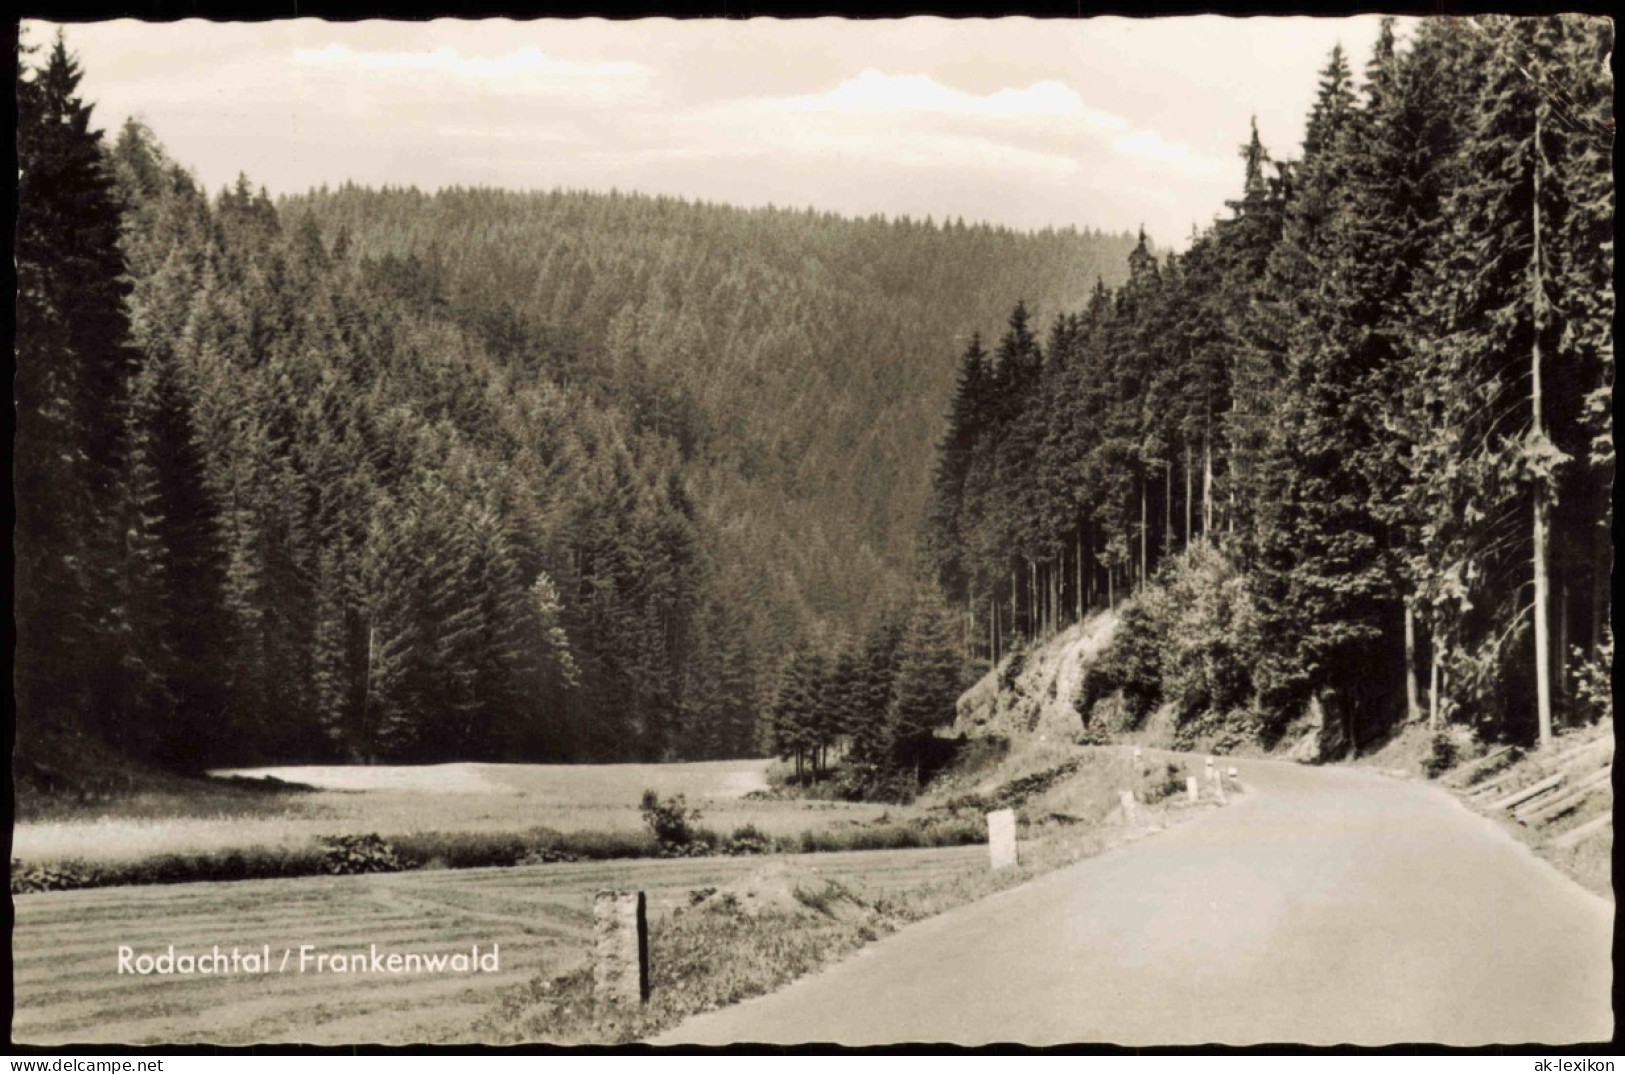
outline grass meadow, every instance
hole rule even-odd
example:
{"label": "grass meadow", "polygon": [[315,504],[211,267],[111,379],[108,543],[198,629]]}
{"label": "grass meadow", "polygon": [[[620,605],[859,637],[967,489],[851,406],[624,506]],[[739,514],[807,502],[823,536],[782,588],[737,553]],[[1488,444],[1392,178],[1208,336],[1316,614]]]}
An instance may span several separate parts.
{"label": "grass meadow", "polygon": [[743,760],[664,765],[556,765],[452,764],[425,766],[308,766],[222,771],[217,782],[187,789],[141,792],[97,805],[62,804],[21,817],[14,828],[12,858],[27,865],[71,861],[107,865],[162,856],[299,851],[322,837],[371,832],[388,839],[438,833],[515,834],[539,830],[637,835],[645,830],[637,805],[643,789],[652,789],[665,798],[679,793],[702,812],[701,825],[723,833],[750,824],[767,836],[797,836],[806,831],[870,824],[883,817],[905,821],[923,814],[920,809],[872,804],[745,797],[767,787],[769,760]]}
{"label": "grass meadow", "polygon": [[[639,1039],[696,1012],[767,992],[898,928],[1198,813],[1176,797],[1147,808],[1151,825],[1129,829],[1113,813],[1119,787],[1137,786],[1147,800],[1163,781],[1162,756],[1139,773],[1127,751],[1054,746],[1009,756],[952,784],[954,807],[939,794],[911,808],[745,797],[765,776],[766,762],[600,767],[453,765],[423,769],[277,770],[277,777],[318,788],[224,798],[240,808],[211,815],[166,815],[158,796],[100,816],[37,818],[19,826],[19,845],[50,856],[71,848],[131,856],[288,837],[291,823],[308,832],[395,832],[399,846],[462,845],[474,825],[522,832],[541,822],[606,829],[605,840],[639,838],[636,801],[643,788],[687,796],[717,831],[748,823],[781,834],[777,847],[821,852],[517,864],[502,868],[437,868],[439,859],[403,872],[112,887],[15,895],[13,1039],[29,1044],[469,1043],[607,1043]],[[610,887],[648,893],[654,997],[635,1022],[604,1023],[591,1008],[589,966],[593,895]],[[982,831],[982,812],[1013,787],[1066,768],[1020,802],[1022,866],[993,874],[983,845],[851,850],[873,834],[931,830],[920,823]],[[452,952],[501,945],[498,972],[388,975],[299,971],[298,950],[306,944],[325,952]],[[215,977],[118,973],[119,946],[149,954],[271,949],[273,966],[290,951],[291,966]]]}

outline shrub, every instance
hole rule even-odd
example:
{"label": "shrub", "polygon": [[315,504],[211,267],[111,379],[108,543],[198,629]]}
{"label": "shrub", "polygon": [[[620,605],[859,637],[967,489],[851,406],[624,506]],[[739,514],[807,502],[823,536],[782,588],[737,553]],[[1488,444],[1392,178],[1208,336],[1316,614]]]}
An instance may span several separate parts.
{"label": "shrub", "polygon": [[546,829],[538,829],[529,834],[497,832],[418,832],[392,839],[396,855],[408,868],[423,867],[438,859],[447,868],[464,868],[513,865],[521,863],[541,838],[551,835],[557,839],[557,833]]}
{"label": "shrub", "polygon": [[1573,648],[1570,667],[1574,683],[1574,692],[1582,710],[1593,720],[1611,719],[1613,715],[1613,676],[1612,672],[1614,645],[1613,632],[1605,628],[1602,642],[1598,646],[1594,657],[1588,658],[1583,650],[1578,647]]}
{"label": "shrub", "polygon": [[1093,724],[1099,704],[1114,694],[1120,695],[1124,711],[1122,722],[1124,730],[1136,728],[1156,706],[1162,698],[1161,653],[1165,645],[1164,625],[1160,620],[1156,586],[1149,586],[1139,598],[1124,606],[1112,644],[1083,679],[1078,706],[1079,715],[1086,727]]}
{"label": "shrub", "polygon": [[688,846],[694,839],[693,825],[701,818],[700,810],[686,806],[685,796],[679,794],[663,800],[652,790],[645,790],[640,801],[640,814],[660,844],[676,847]]}
{"label": "shrub", "polygon": [[1248,723],[1247,734],[1256,732],[1250,716],[1261,691],[1286,696],[1286,687],[1296,681],[1266,649],[1261,616],[1248,578],[1223,553],[1199,544],[1177,557],[1123,609],[1112,645],[1083,680],[1075,705],[1086,728],[1108,720],[1104,703],[1115,695],[1122,707],[1116,723],[1123,729],[1137,729],[1161,703],[1170,703],[1181,738],[1214,733],[1243,717]]}
{"label": "shrub", "polygon": [[1421,767],[1427,778],[1434,779],[1456,766],[1460,760],[1459,746],[1454,737],[1447,732],[1440,731],[1432,736],[1429,754],[1423,759]]}
{"label": "shrub", "polygon": [[[1072,738],[1073,743],[1080,746],[1093,747],[1109,746],[1113,744],[1112,736],[1101,727],[1090,726],[1075,734]],[[1082,692],[1080,687],[1080,697]]]}
{"label": "shrub", "polygon": [[723,853],[734,856],[764,854],[771,850],[773,840],[751,824],[747,824],[736,828],[722,846]]}
{"label": "shrub", "polygon": [[10,874],[10,890],[13,895],[50,891],[70,890],[94,885],[96,881],[92,871],[77,863],[62,863],[50,865],[24,864],[12,858]]}
{"label": "shrub", "polygon": [[323,837],[318,840],[322,855],[321,871],[333,875],[344,875],[401,871],[407,867],[396,854],[394,848],[377,834],[364,834]]}
{"label": "shrub", "polygon": [[1146,776],[1143,791],[1144,802],[1151,804],[1176,796],[1185,792],[1186,771],[1180,766],[1169,762],[1161,772],[1153,771]]}

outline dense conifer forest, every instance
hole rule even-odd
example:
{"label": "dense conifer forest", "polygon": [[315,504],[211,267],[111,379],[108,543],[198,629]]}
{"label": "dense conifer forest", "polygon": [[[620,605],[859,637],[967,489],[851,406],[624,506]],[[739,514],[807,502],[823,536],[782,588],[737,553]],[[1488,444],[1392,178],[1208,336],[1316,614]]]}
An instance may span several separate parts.
{"label": "dense conifer forest", "polygon": [[591,760],[696,758],[757,753],[770,745],[762,718],[783,662],[804,648],[904,619],[928,636],[911,571],[938,418],[953,386],[952,355],[973,332],[996,329],[1010,293],[1055,310],[1080,302],[1098,276],[1121,281],[1133,236],[1067,231],[1027,234],[955,221],[853,220],[799,210],[745,210],[622,194],[338,189],[275,201],[245,178],[213,196],[137,122],[103,138],[66,42],[23,44],[18,77],[16,679],[19,778],[48,789],[101,758],[178,769],[260,761]]}
{"label": "dense conifer forest", "polygon": [[1555,728],[1610,712],[1614,350],[1611,24],[1599,18],[1426,18],[1403,44],[1387,23],[1358,84],[1341,49],[1330,55],[1297,158],[1277,161],[1254,133],[1241,149],[1244,182],[1228,213],[1177,257],[1135,249],[1126,282],[1043,324],[1018,305],[1001,337],[967,346],[934,476],[925,554],[971,653],[993,661],[1095,608],[1120,605],[1122,622],[1111,653],[1078,702],[1083,721],[1111,731],[1137,727],[1167,704],[1181,737],[1215,734],[1272,745],[1297,718],[1318,707],[1341,749],[1370,745],[1406,722],[1469,727],[1486,739],[1549,740]]}
{"label": "dense conifer forest", "polygon": [[910,794],[966,677],[1101,607],[1120,609],[1117,640],[1076,701],[1084,726],[1130,730],[1161,712],[1179,735],[1271,743],[1317,709],[1336,744],[1353,750],[1411,722],[1528,742],[1611,711],[1613,248],[1611,23],[1564,17],[1425,18],[1405,42],[1387,24],[1360,78],[1339,49],[1327,61],[1300,151],[1276,159],[1254,131],[1240,146],[1236,199],[1177,256],[1131,236],[744,209],[619,193],[327,188],[274,202],[246,179],[212,197],[136,122],[103,141],[63,41],[24,54],[19,74],[17,679],[20,775],[48,786],[69,757],[102,750],[172,768],[258,760],[677,759],[773,751],[818,774],[839,758],[852,793]]}

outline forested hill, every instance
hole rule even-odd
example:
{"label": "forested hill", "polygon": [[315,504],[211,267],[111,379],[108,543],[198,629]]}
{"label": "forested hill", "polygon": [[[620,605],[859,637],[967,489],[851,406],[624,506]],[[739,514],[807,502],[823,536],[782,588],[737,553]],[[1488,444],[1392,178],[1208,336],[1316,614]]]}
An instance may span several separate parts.
{"label": "forested hill", "polygon": [[964,349],[951,426],[936,467],[929,559],[977,651],[994,658],[1132,592],[1112,649],[1078,702],[1085,722],[1113,731],[1140,727],[1156,713],[1182,738],[1277,740],[1301,715],[1322,710],[1329,749],[1357,749],[1410,722],[1491,738],[1550,741],[1554,728],[1610,712],[1614,359],[1612,24],[1596,17],[1425,19],[1407,43],[1385,26],[1359,85],[1340,50],[1325,66],[1299,158],[1275,162],[1253,131],[1244,182],[1227,214],[1177,258],[1135,251],[1127,284],[1098,292],[1046,336],[1018,314],[995,347]]}
{"label": "forested hill", "polygon": [[972,333],[996,331],[1015,296],[1044,312],[1072,307],[1098,282],[1123,280],[1133,236],[1070,230],[1023,233],[982,225],[874,218],[861,221],[813,211],[746,209],[638,195],[455,189],[431,195],[414,190],[346,187],[282,201],[285,217],[313,216],[329,240],[342,234],[357,257],[386,267],[380,277],[399,283],[414,303],[440,302],[498,353],[521,360],[547,352],[554,364],[540,375],[563,383],[590,383],[602,397],[628,400],[682,447],[703,515],[717,527],[719,565],[742,604],[774,606],[754,626],[779,647],[815,624],[849,632],[901,589],[912,559],[929,485],[925,474],[954,378],[951,356]]}
{"label": "forested hill", "polygon": [[906,603],[929,461],[963,338],[995,329],[1011,295],[1047,310],[1077,301],[1098,275],[1120,279],[1128,238],[729,209],[618,195],[343,190],[275,203],[246,179],[213,197],[136,122],[104,140],[78,90],[80,71],[62,40],[20,62],[16,489],[18,773],[25,786],[73,785],[91,766],[117,772],[123,757],[175,768],[260,760],[659,759],[738,755],[762,749],[764,701],[786,656],[811,639],[857,635]]}

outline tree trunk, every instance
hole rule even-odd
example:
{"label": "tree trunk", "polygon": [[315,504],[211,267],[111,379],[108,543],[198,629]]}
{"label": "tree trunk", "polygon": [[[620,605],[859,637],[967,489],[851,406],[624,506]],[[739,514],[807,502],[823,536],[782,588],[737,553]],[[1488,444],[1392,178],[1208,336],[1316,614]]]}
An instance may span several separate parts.
{"label": "tree trunk", "polygon": [[1088,539],[1087,543],[1088,563],[1085,575],[1085,609],[1092,607],[1094,595],[1096,591],[1098,565],[1095,555],[1094,529],[1092,523],[1088,526]]}
{"label": "tree trunk", "polygon": [[1191,539],[1192,515],[1192,473],[1190,444],[1187,439],[1185,443],[1185,458],[1184,477],[1185,481],[1184,512],[1184,547],[1188,549]]}
{"label": "tree trunk", "polygon": [[1065,575],[1064,566],[1064,546],[1061,560],[1057,563],[1052,563],[1050,569],[1050,595],[1051,629],[1052,633],[1059,631],[1063,593],[1062,588]]}
{"label": "tree trunk", "polygon": [[1556,651],[1557,663],[1555,687],[1557,696],[1566,700],[1568,696],[1567,674],[1569,645],[1569,618],[1570,608],[1568,584],[1566,580],[1559,584],[1559,605],[1557,629],[1558,634]]}
{"label": "tree trunk", "polygon": [[1085,616],[1086,611],[1084,587],[1083,542],[1082,526],[1079,526],[1076,536],[1075,589],[1074,595],[1077,621],[1082,622]]}
{"label": "tree trunk", "polygon": [[988,599],[988,657],[993,662],[993,666],[998,666],[999,660],[999,600],[990,595]]}
{"label": "tree trunk", "polygon": [[1416,651],[1415,612],[1411,600],[1406,600],[1404,611],[1405,671],[1407,705],[1407,722],[1414,723],[1420,719],[1419,683],[1417,678]]}
{"label": "tree trunk", "polygon": [[1146,483],[1142,476],[1140,484],[1140,554],[1139,581],[1142,586],[1147,578],[1147,506]]}
{"label": "tree trunk", "polygon": [[1019,573],[1017,568],[1013,566],[1011,572],[1010,614],[1011,614],[1010,633],[1012,640],[1019,635],[1019,613],[1018,609],[1019,595]]}
{"label": "tree trunk", "polygon": [[1440,664],[1441,646],[1436,632],[1430,635],[1430,672],[1429,695],[1429,730],[1437,732],[1439,726],[1440,708]]}
{"label": "tree trunk", "polygon": [[1208,537],[1212,528],[1212,511],[1211,507],[1212,499],[1213,477],[1211,442],[1211,436],[1204,433],[1204,457],[1202,521],[1204,539]]}
{"label": "tree trunk", "polygon": [[1596,531],[1599,538],[1595,542],[1591,574],[1591,619],[1588,654],[1593,660],[1597,657],[1599,648],[1603,643],[1605,627],[1608,622],[1608,607],[1610,591],[1610,568],[1612,556],[1611,535],[1606,527],[1599,526]]}
{"label": "tree trunk", "polygon": [[1042,630],[1040,599],[1038,580],[1038,567],[1036,561],[1030,561],[1029,566],[1029,602],[1028,623],[1030,635],[1035,638],[1041,634]]}
{"label": "tree trunk", "polygon": [[1164,543],[1159,560],[1165,560],[1172,554],[1174,545],[1174,535],[1171,457],[1165,464],[1165,516]]}
{"label": "tree trunk", "polygon": [[[1533,516],[1534,630],[1537,707],[1540,747],[1549,748],[1553,738],[1551,672],[1550,667],[1548,550],[1549,504],[1545,491],[1537,481],[1533,490],[1534,502]],[[1533,332],[1531,360],[1531,386],[1532,440],[1537,449],[1544,446],[1545,436],[1542,413],[1542,385],[1541,332],[1544,321],[1543,276],[1541,234],[1542,163],[1540,150],[1541,134],[1541,107],[1537,103],[1534,119],[1534,166],[1532,212],[1532,243],[1531,273]]]}

